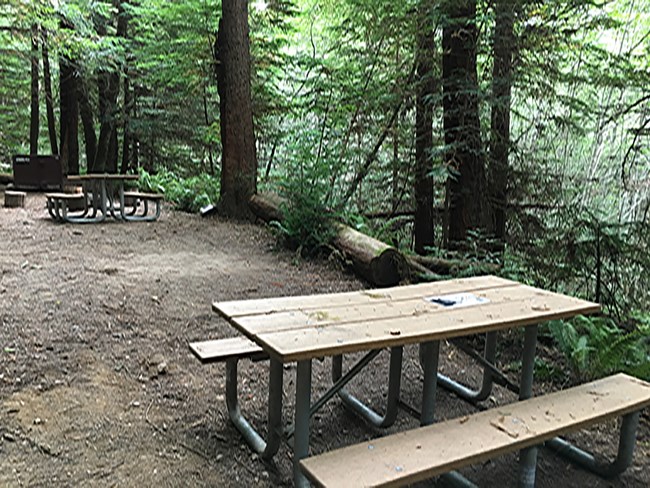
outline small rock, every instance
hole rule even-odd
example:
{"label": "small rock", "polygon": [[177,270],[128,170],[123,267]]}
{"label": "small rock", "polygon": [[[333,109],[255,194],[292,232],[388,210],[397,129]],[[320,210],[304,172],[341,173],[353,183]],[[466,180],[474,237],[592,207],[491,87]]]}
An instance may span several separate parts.
{"label": "small rock", "polygon": [[219,460],[223,459],[223,454],[218,454],[216,457],[216,461],[221,461]]}
{"label": "small rock", "polygon": [[163,361],[157,365],[157,371],[158,375],[166,374],[167,372],[167,363]]}
{"label": "small rock", "polygon": [[44,423],[42,419],[37,417],[37,418],[34,419],[33,422],[34,425],[40,425]]}
{"label": "small rock", "polygon": [[7,432],[6,432],[3,434],[3,438],[8,441],[11,442],[15,442],[16,440],[15,436]]}
{"label": "small rock", "polygon": [[131,404],[132,406],[137,408],[138,407],[140,406],[140,402],[138,401],[133,401]]}

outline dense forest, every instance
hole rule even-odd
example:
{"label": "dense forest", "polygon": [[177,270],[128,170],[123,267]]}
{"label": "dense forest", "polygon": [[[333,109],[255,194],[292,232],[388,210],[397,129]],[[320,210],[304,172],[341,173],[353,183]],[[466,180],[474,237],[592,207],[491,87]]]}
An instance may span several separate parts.
{"label": "dense forest", "polygon": [[59,154],[67,174],[95,171],[140,172],[144,184],[161,191],[180,208],[190,211],[220,201],[226,215],[247,216],[247,200],[254,192],[271,191],[284,196],[286,218],[274,228],[306,254],[327,248],[336,219],[407,252],[453,264],[446,273],[472,274],[491,264],[505,276],[601,302],[605,316],[574,321],[569,327],[548,327],[548,333],[561,345],[577,375],[594,376],[619,368],[649,377],[650,293],[650,12],[647,3],[633,0],[594,2],[587,0],[530,1],[368,0],[222,0],[5,0],[0,7],[0,172],[10,172],[12,154]]}

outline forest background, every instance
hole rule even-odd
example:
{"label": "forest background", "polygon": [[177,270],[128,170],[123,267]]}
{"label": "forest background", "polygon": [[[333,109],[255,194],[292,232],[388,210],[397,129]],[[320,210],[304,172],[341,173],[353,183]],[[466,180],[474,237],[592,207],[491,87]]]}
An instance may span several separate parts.
{"label": "forest background", "polygon": [[[405,252],[453,261],[452,275],[468,275],[494,264],[504,276],[602,303],[604,316],[548,326],[543,332],[560,347],[576,377],[587,378],[622,370],[650,379],[650,9],[645,1],[527,0],[460,1],[432,0],[257,0],[248,4],[240,0],[132,0],[4,0],[0,7],[0,171],[10,171],[12,154],[60,153],[67,174],[91,171],[139,172],[144,186],[163,192],[180,208],[191,212],[223,198],[226,149],[233,146],[224,139],[223,56],[229,42],[219,42],[220,20],[229,12],[250,25],[250,46],[234,57],[250,65],[250,106],[255,134],[244,171],[253,172],[247,192],[274,191],[286,198],[285,220],[275,228],[304,254],[329,249],[334,217]],[[540,364],[540,371],[561,376],[560,366]],[[234,99],[235,114],[247,101]]]}

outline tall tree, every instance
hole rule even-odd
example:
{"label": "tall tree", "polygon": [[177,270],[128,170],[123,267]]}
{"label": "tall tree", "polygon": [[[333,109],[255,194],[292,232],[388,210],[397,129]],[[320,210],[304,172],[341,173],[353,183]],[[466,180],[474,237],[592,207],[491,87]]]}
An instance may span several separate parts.
{"label": "tall tree", "polygon": [[494,224],[494,232],[497,239],[503,241],[506,236],[506,219],[509,145],[510,141],[510,110],[512,79],[512,60],[514,45],[513,29],[514,25],[514,11],[516,0],[495,0],[495,13],[496,17],[493,42],[492,109],[491,113],[489,182],[490,186],[490,199]]}
{"label": "tall tree", "polygon": [[30,154],[35,156],[38,152],[39,124],[39,26],[35,22],[31,27],[31,95],[30,130]]}
{"label": "tall tree", "polygon": [[48,131],[51,153],[55,155],[58,154],[58,146],[56,132],[56,123],[54,114],[53,99],[51,81],[51,76],[47,30],[43,28],[42,35],[42,46],[43,72],[45,96]]}
{"label": "tall tree", "polygon": [[442,45],[443,51],[443,94],[444,128],[446,151],[446,161],[450,171],[450,176],[447,181],[446,203],[447,211],[447,241],[451,243],[464,240],[471,229],[489,230],[490,222],[485,171],[485,160],[481,141],[478,96],[477,69],[477,49],[476,0],[445,0],[443,4],[444,20]]}
{"label": "tall tree", "polygon": [[[97,147],[92,167],[92,171],[117,173],[117,163],[118,151],[116,118],[117,110],[117,101],[119,93],[119,82],[120,74],[118,66],[113,63],[107,63],[101,67],[98,76],[100,129],[97,141]],[[108,25],[112,19],[97,15],[95,19],[95,26],[98,34],[103,37],[107,37]],[[122,0],[112,2],[118,7],[117,35],[122,38],[126,30],[126,21],[121,21],[119,15],[122,10]]]}
{"label": "tall tree", "polygon": [[434,240],[433,209],[433,184],[431,155],[433,143],[433,136],[432,127],[433,121],[432,98],[435,88],[433,63],[435,51],[435,38],[432,17],[434,2],[430,0],[421,0],[418,9],[417,50],[417,69],[418,81],[416,101],[416,135],[415,148],[416,160],[414,193],[415,197],[415,218],[414,225],[415,251],[420,254],[425,254],[427,247],[433,246]]}
{"label": "tall tree", "polygon": [[60,154],[63,170],[65,174],[79,174],[79,169],[78,124],[79,115],[78,102],[78,96],[77,69],[76,62],[64,54],[59,57],[59,86],[60,108]]}
{"label": "tall tree", "polygon": [[223,0],[222,5],[222,17],[219,24],[217,39],[217,83],[220,100],[222,158],[220,208],[226,216],[243,218],[251,216],[247,201],[256,192],[257,163],[252,111],[250,79],[250,49],[247,0]]}

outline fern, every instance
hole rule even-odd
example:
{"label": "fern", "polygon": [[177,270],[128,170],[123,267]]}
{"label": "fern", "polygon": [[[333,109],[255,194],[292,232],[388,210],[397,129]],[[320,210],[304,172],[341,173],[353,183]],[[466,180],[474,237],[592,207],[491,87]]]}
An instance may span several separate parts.
{"label": "fern", "polygon": [[576,375],[581,379],[586,380],[604,376],[616,372],[625,372],[644,379],[650,379],[650,326],[643,323],[632,331],[626,332],[618,327],[611,319],[600,317],[589,318],[585,317],[578,317],[569,322],[555,321],[549,324],[549,331],[561,350],[567,358]]}

